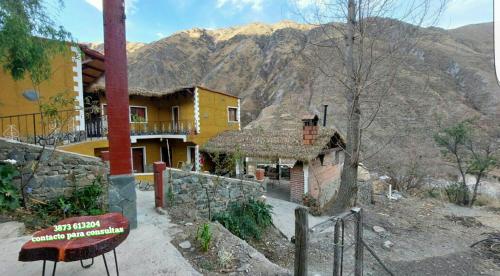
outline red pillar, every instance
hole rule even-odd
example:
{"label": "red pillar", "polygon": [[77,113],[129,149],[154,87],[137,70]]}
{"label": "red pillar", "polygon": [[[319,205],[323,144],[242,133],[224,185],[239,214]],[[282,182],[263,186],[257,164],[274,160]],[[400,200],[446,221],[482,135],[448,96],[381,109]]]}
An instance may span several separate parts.
{"label": "red pillar", "polygon": [[130,140],[129,109],[128,80],[127,73],[126,39],[125,32],[125,19],[124,0],[103,0],[104,29],[105,67],[105,74],[108,121],[108,127],[109,131],[108,135],[110,156],[110,175],[117,175],[132,174]]}
{"label": "red pillar", "polygon": [[163,171],[164,171],[166,167],[166,163],[164,162],[154,162],[153,165],[154,176],[155,194],[155,207],[164,207],[163,204],[164,200],[163,183]]}

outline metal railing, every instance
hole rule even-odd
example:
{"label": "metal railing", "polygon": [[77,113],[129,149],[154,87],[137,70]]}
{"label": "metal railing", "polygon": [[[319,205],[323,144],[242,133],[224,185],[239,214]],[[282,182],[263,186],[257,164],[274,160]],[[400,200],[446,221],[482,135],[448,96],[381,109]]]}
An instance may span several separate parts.
{"label": "metal railing", "polygon": [[86,139],[85,130],[80,128],[78,116],[80,111],[72,109],[73,110],[63,110],[51,115],[39,113],[31,113],[0,117],[0,136],[6,138],[33,144],[46,145],[53,145],[56,143],[68,143],[81,141]]}
{"label": "metal railing", "polygon": [[189,135],[195,133],[194,128],[194,123],[190,121],[150,121],[146,122],[132,122],[130,125],[131,135],[151,135],[170,134],[174,134]]}
{"label": "metal railing", "polygon": [[[48,116],[41,113],[31,113],[0,117],[0,137],[3,137],[28,143],[44,145],[64,144],[83,141],[89,139],[107,137],[108,131],[108,122],[107,117],[94,112],[90,109],[86,109],[83,127],[82,128],[78,117],[80,110],[65,110],[59,111],[51,116]],[[185,121],[181,120],[177,121],[166,121],[130,122],[130,128],[131,136],[163,135],[188,135],[195,134],[194,123],[191,121]]]}

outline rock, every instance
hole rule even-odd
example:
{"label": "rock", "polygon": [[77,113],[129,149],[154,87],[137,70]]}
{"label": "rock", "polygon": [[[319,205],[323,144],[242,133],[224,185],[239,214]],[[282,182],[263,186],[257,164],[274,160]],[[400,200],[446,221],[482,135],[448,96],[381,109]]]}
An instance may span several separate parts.
{"label": "rock", "polygon": [[247,272],[249,270],[250,266],[250,263],[249,265],[248,263],[243,265],[237,269],[237,272]]}
{"label": "rock", "polygon": [[184,249],[188,249],[191,248],[191,243],[188,241],[184,241],[180,243],[179,246]]}
{"label": "rock", "polygon": [[24,235],[25,229],[25,228],[24,224],[19,222],[12,221],[10,222],[0,223],[0,239],[13,238],[19,237]]}
{"label": "rock", "polygon": [[390,250],[394,245],[395,244],[390,241],[384,241],[383,245],[383,249],[384,248],[388,250]]}
{"label": "rock", "polygon": [[184,226],[191,226],[194,224],[190,222],[188,222],[184,224],[186,225]]}
{"label": "rock", "polygon": [[251,258],[256,258],[259,254],[259,252],[255,251],[252,252],[247,255]]}
{"label": "rock", "polygon": [[373,226],[373,228],[372,228],[375,233],[380,234],[384,232],[386,232],[385,228],[384,228],[380,226]]}

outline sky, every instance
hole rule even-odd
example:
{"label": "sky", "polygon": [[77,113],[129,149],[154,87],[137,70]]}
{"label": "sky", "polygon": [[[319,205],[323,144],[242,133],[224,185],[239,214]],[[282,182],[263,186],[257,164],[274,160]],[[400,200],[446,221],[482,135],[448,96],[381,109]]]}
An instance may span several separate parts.
{"label": "sky", "polygon": [[[195,28],[215,29],[247,24],[253,22],[274,23],[284,20],[293,20],[299,22],[303,22],[302,18],[297,14],[297,7],[305,7],[317,0],[125,0],[127,17],[127,40],[137,42],[149,42],[157,40],[179,31]],[[47,0],[48,9],[58,23],[71,32],[78,42],[103,42],[102,11],[102,0],[64,0],[64,7],[60,7],[57,0]],[[475,23],[489,22],[493,20],[493,0],[448,0],[450,1],[437,26],[448,29]]]}

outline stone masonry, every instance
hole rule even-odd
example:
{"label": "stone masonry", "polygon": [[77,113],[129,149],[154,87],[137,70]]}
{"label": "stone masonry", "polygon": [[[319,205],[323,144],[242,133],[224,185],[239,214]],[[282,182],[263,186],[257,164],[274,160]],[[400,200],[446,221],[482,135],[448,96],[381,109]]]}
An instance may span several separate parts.
{"label": "stone masonry", "polygon": [[[179,205],[189,208],[203,216],[207,216],[209,211],[209,202],[212,214],[225,209],[230,202],[247,198],[253,198],[258,199],[264,195],[266,188],[265,184],[254,181],[243,180],[212,175],[210,174],[166,168],[163,175],[164,191],[164,206]],[[173,191],[172,192],[169,198],[169,191]]]}
{"label": "stone masonry", "polygon": [[[90,185],[96,178],[100,178],[103,186],[103,191],[107,192],[107,171],[106,166],[100,159],[56,150],[46,149],[42,154],[41,158],[42,162],[37,172],[27,185],[26,190],[32,197],[43,200],[49,200],[62,195],[70,196],[75,188]],[[30,174],[29,171],[29,163],[36,160],[42,151],[42,147],[8,140],[4,139],[0,139],[0,160],[12,159],[16,161],[15,166],[21,171],[21,176],[14,180],[14,184],[20,187],[21,183],[21,177],[28,178]],[[103,200],[105,203],[108,197],[104,193]]]}

